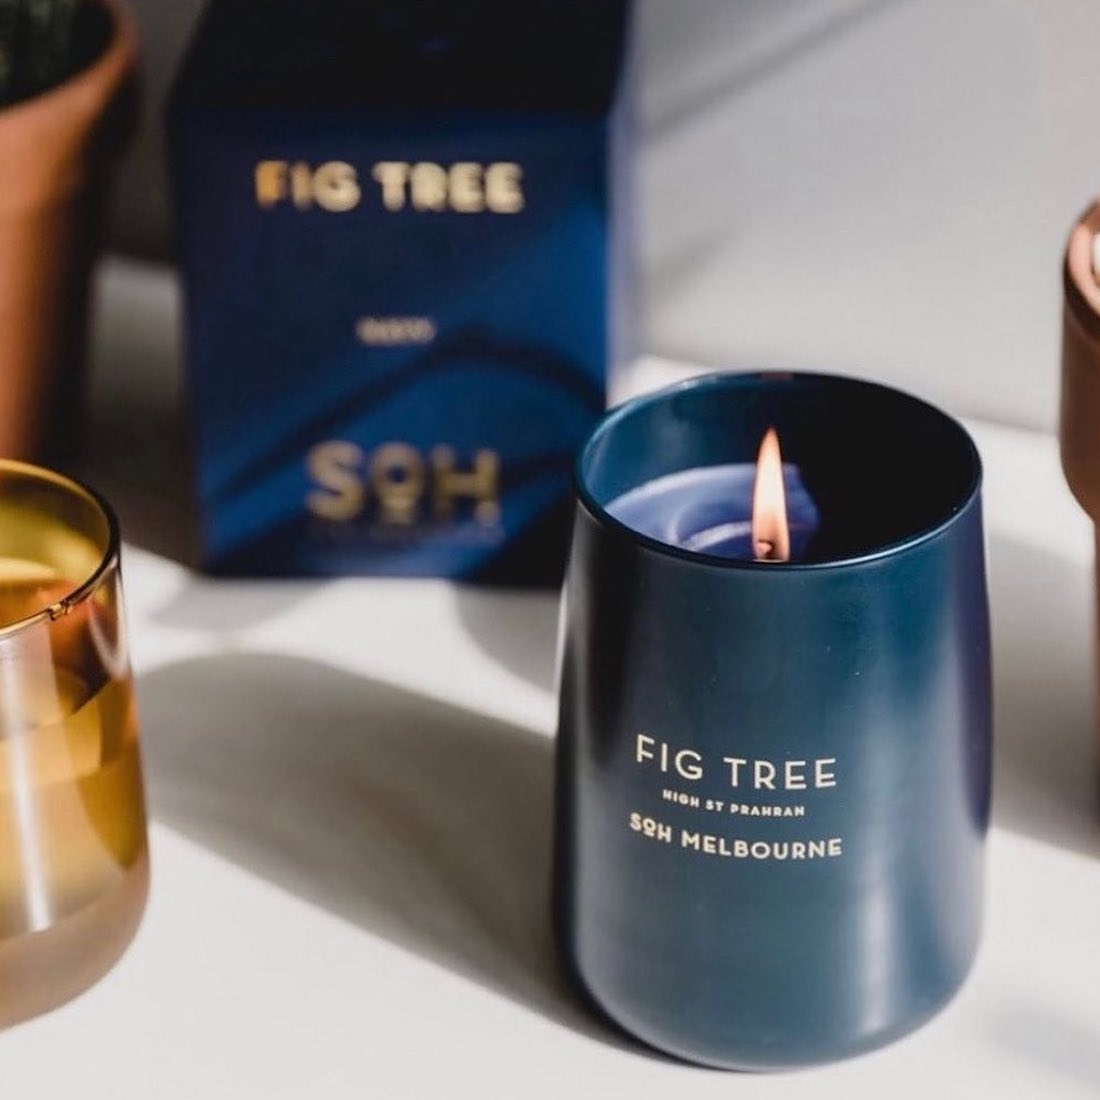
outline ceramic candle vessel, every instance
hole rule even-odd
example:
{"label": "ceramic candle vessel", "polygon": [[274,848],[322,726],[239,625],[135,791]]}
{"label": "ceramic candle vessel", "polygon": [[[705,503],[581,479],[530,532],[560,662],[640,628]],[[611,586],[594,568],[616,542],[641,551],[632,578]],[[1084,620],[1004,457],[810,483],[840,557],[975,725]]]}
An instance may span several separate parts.
{"label": "ceramic candle vessel", "polygon": [[[974,957],[981,925],[983,852],[990,793],[990,656],[978,453],[960,425],[921,401],[874,384],[811,374],[706,376],[619,407],[592,434],[576,466],[577,510],[566,590],[557,781],[556,922],[563,958],[585,994],[618,1025],[655,1047],[698,1063],[740,1069],[774,1069],[840,1058],[883,1044],[929,1018],[961,985]],[[817,526],[796,562],[762,562],[694,551],[634,528],[608,510],[626,494],[681,471],[753,462],[761,439],[772,426],[813,505]]]}
{"label": "ceramic candle vessel", "polygon": [[[1097,579],[1096,592],[1100,593],[1100,410],[1100,200],[1096,200],[1077,220],[1067,243],[1063,268],[1064,302],[1063,308],[1060,443],[1062,465],[1071,491],[1093,523],[1096,546],[1095,566]],[[1100,650],[1094,646],[1094,660],[1097,664],[1097,682],[1100,683]],[[1096,605],[1096,636],[1100,638],[1100,605]]]}

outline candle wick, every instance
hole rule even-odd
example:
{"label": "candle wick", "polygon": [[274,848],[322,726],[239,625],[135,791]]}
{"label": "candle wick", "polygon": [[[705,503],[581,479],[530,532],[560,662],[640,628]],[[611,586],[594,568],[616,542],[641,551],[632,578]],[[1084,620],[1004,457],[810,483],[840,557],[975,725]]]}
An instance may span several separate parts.
{"label": "candle wick", "polygon": [[769,561],[774,560],[776,551],[776,542],[766,539],[757,539],[754,548],[757,561]]}

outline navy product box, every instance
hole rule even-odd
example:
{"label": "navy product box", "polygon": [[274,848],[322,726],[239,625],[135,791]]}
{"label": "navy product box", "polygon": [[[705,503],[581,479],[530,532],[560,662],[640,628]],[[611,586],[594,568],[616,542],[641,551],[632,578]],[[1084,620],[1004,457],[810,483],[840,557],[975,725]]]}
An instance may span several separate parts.
{"label": "navy product box", "polygon": [[515,585],[553,585],[560,581],[570,521],[570,468],[576,450],[605,405],[605,373],[623,349],[627,201],[623,185],[624,105],[619,94],[628,0],[455,0],[451,4],[357,0],[215,0],[205,15],[175,84],[168,117],[185,301],[186,374],[204,563],[212,571],[245,575],[362,574],[444,576]]}

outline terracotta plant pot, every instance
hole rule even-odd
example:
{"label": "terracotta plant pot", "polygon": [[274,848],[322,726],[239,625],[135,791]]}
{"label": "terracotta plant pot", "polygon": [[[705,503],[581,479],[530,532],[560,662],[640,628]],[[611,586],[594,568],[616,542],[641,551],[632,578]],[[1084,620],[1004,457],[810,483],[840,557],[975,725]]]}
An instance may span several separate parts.
{"label": "terracotta plant pot", "polygon": [[120,0],[86,0],[77,31],[94,56],[87,65],[49,91],[0,110],[0,456],[54,461],[71,453],[80,432],[90,274],[99,243],[100,211],[107,172],[134,119],[134,79],[138,52],[135,22]]}

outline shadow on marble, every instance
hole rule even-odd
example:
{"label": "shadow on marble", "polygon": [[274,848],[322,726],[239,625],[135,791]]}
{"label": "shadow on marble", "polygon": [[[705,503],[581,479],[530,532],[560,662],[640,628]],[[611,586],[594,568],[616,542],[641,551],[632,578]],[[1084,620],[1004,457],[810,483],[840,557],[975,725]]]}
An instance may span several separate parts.
{"label": "shadow on marble", "polygon": [[138,684],[151,811],[156,819],[249,870],[369,931],[502,993],[575,1030],[635,1051],[639,1049],[583,1009],[558,969],[552,939],[549,896],[552,823],[552,742],[547,738],[379,683],[294,658],[253,655],[224,655],[167,665],[142,677]]}
{"label": "shadow on marble", "polygon": [[222,578],[198,575],[191,578],[175,597],[155,612],[156,621],[171,628],[212,632],[226,634],[260,625],[284,613],[290,608],[315,596],[326,585],[333,582],[327,578],[281,579]]}
{"label": "shadow on marble", "polygon": [[524,680],[543,690],[552,691],[556,688],[556,658],[560,595],[557,590],[529,592],[458,585],[454,589],[454,600],[460,623],[471,640],[484,652],[499,664]]}
{"label": "shadow on marble", "polygon": [[992,1038],[1008,1057],[1027,1062],[1049,1075],[1084,1090],[1080,1095],[1091,1095],[1100,1080],[1100,1033],[1094,1020],[1087,1021],[1069,1014],[1021,1001],[1002,1003],[994,1016]]}
{"label": "shadow on marble", "polygon": [[1100,789],[1097,782],[1097,739],[1093,723],[1092,572],[1086,567],[995,534],[990,539],[990,593],[993,623],[995,706],[995,776],[993,809],[995,823],[1012,831],[1083,854],[1100,855]]}

